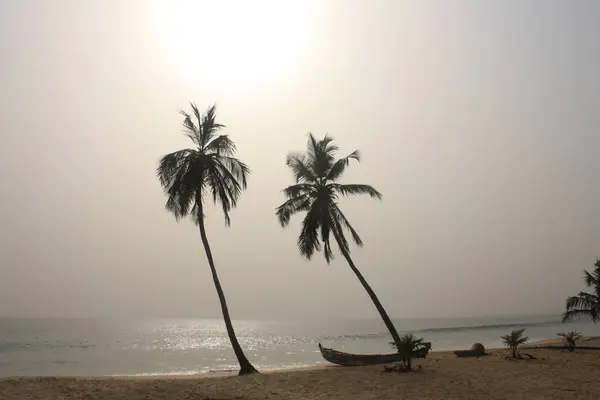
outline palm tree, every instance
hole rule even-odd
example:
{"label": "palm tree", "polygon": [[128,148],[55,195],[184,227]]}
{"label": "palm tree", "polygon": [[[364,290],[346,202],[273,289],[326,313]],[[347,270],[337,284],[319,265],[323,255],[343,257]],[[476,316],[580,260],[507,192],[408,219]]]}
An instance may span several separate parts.
{"label": "palm tree", "polygon": [[236,148],[234,142],[226,135],[218,133],[224,126],[216,122],[216,106],[214,105],[201,114],[195,104],[191,103],[193,116],[184,111],[180,111],[184,118],[182,123],[185,134],[194,142],[195,148],[181,150],[165,155],[160,161],[157,171],[157,175],[168,199],[165,208],[173,213],[177,221],[189,215],[198,226],[220,303],[228,335],[240,366],[240,375],[258,372],[246,357],[236,337],[222,288],[215,267],[204,224],[204,208],[205,196],[210,194],[215,204],[220,203],[224,216],[226,226],[230,225],[229,211],[235,207],[242,191],[246,188],[249,169],[245,164],[235,157]]}
{"label": "palm tree", "polygon": [[517,330],[513,330],[510,334],[501,337],[504,345],[512,350],[512,357],[517,359],[518,348],[525,344],[530,339],[523,335],[525,329],[519,329]]}
{"label": "palm tree", "polygon": [[562,320],[563,323],[568,322],[581,317],[590,319],[595,325],[600,319],[600,259],[597,259],[596,263],[594,264],[595,268],[593,272],[584,271],[584,280],[587,286],[593,289],[593,293],[581,292],[576,296],[571,296],[566,299],[566,310],[563,315]]}
{"label": "palm tree", "polygon": [[571,332],[565,332],[559,333],[556,335],[563,337],[563,338],[567,345],[570,352],[572,352],[575,350],[577,343],[581,338],[582,340],[582,336],[579,332],[573,331],[569,331]]}
{"label": "palm tree", "polygon": [[375,293],[356,266],[350,256],[350,249],[344,230],[349,231],[354,242],[359,246],[363,245],[361,238],[337,205],[340,196],[361,195],[365,194],[377,199],[382,199],[382,194],[371,186],[362,184],[343,184],[337,183],[352,159],[359,161],[360,155],[358,149],[345,157],[336,160],[335,155],[338,149],[332,138],[326,135],[319,141],[310,133],[306,153],[292,153],[287,156],[286,164],[292,170],[296,183],[282,190],[287,200],[275,210],[281,226],[286,227],[289,223],[292,215],[299,212],[306,212],[301,231],[297,242],[301,255],[307,259],[311,258],[315,251],[323,250],[326,262],[330,263],[334,256],[330,240],[330,234],[334,237],[340,251],[377,308],[395,343],[400,347],[400,338],[393,324]]}
{"label": "palm tree", "polygon": [[400,339],[400,347],[394,342],[390,342],[394,348],[396,348],[398,352],[402,358],[403,363],[407,371],[412,371],[412,361],[415,355],[415,352],[418,352],[427,347],[430,347],[430,343],[425,343],[423,338],[418,338],[411,333],[405,333]]}

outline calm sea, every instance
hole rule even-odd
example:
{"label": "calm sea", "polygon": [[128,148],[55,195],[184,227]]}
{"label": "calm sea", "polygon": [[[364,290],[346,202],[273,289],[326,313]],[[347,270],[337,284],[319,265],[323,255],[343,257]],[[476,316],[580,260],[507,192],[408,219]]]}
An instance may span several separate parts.
{"label": "calm sea", "polygon": [[[136,321],[25,319],[0,319],[0,376],[18,376],[67,375],[74,376],[195,374],[236,369],[237,365],[222,320],[169,319]],[[261,370],[271,370],[325,364],[317,348],[319,342],[325,346],[356,353],[370,353],[391,352],[390,338],[382,322],[378,320],[353,320],[349,321],[276,322],[260,321],[235,321],[236,333],[250,360]],[[482,342],[487,348],[500,347],[500,336],[516,328],[526,328],[526,333],[532,341],[555,337],[556,333],[568,330],[577,330],[586,335],[600,335],[600,327],[587,323],[578,323],[562,326],[556,316],[466,318],[394,321],[398,330],[413,332],[432,342],[434,351],[468,348],[475,342]]]}

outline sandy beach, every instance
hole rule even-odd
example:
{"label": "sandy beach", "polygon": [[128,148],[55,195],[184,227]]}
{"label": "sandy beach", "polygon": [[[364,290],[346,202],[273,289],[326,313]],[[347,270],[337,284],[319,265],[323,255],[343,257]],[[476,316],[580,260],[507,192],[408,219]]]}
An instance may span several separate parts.
{"label": "sandy beach", "polygon": [[[537,360],[510,361],[503,358],[508,352],[503,349],[493,349],[490,356],[478,358],[458,358],[449,352],[434,352],[425,360],[418,362],[414,373],[386,373],[383,366],[306,368],[287,371],[278,371],[249,376],[195,376],[136,378],[19,378],[0,380],[0,399],[196,399],[200,400],[253,399],[461,399],[597,399],[600,391],[600,351],[582,350],[573,353],[556,350],[528,350]],[[581,342],[581,346],[600,346],[600,340],[596,338]],[[558,344],[555,339],[532,344]]]}

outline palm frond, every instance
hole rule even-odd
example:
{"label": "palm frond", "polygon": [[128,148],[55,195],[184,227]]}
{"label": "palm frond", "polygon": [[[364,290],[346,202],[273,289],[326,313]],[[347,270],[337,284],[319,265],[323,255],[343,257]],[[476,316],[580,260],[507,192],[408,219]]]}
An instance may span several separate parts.
{"label": "palm frond", "polygon": [[600,299],[596,296],[592,294],[584,292],[580,292],[577,296],[571,296],[567,298],[566,303],[566,309],[569,310],[579,308],[592,308],[597,307],[600,303]]}
{"label": "palm frond", "polygon": [[302,227],[300,235],[297,241],[300,254],[308,260],[310,259],[315,252],[321,250],[321,245],[319,239],[318,233],[321,223],[320,209],[313,204],[308,211],[302,223]]}
{"label": "palm frond", "polygon": [[[414,334],[410,333],[407,333],[400,337],[400,346],[404,345],[411,348],[411,350],[415,350],[424,345],[423,340],[424,342],[424,338],[417,338]],[[397,349],[397,344],[394,342],[389,342],[392,346],[392,347]]]}
{"label": "palm frond", "polygon": [[213,138],[210,142],[208,142],[205,148],[205,153],[213,153],[219,156],[233,156],[237,150],[235,144],[227,135],[223,134]]}
{"label": "palm frond", "polygon": [[340,221],[340,226],[349,230],[355,243],[360,247],[362,247],[363,243],[360,237],[356,231],[352,226],[348,220],[336,204],[333,204],[331,208],[332,218],[336,219],[336,220]]}
{"label": "palm frond", "polygon": [[283,189],[283,192],[286,198],[293,198],[301,195],[315,193],[316,189],[315,185],[304,183],[288,186],[287,188]]}
{"label": "palm frond", "polygon": [[331,247],[330,236],[332,226],[331,222],[329,218],[323,218],[321,222],[321,240],[323,243],[323,251],[325,259],[328,265],[335,257],[333,251]]}
{"label": "palm frond", "polygon": [[216,122],[216,104],[207,109],[204,114],[201,118],[202,123],[200,129],[200,146],[203,148],[207,146],[210,141],[214,138],[215,134],[225,126]]}
{"label": "palm frond", "polygon": [[519,329],[517,330],[513,330],[509,335],[505,335],[501,337],[503,344],[507,347],[516,348],[526,343],[530,339],[523,335],[525,329]]}
{"label": "palm frond", "polygon": [[586,270],[584,272],[584,279],[585,283],[588,287],[592,287],[600,285],[600,273],[599,269],[598,269],[593,272],[595,273],[591,273]]}
{"label": "palm frond", "polygon": [[196,196],[197,191],[202,189],[203,183],[202,174],[198,174],[194,164],[188,163],[181,167],[175,175],[170,186],[165,189],[168,198],[164,208],[173,213],[177,221],[188,215]]}
{"label": "palm frond", "polygon": [[325,135],[323,139],[317,140],[310,132],[307,147],[307,151],[306,155],[308,162],[316,176],[320,178],[325,178],[332,167],[335,159],[335,154],[338,148],[333,142],[334,139],[331,136]]}
{"label": "palm frond", "polygon": [[592,308],[588,309],[573,309],[565,311],[562,316],[562,323],[566,323],[581,319],[588,319],[595,323],[600,322],[600,310],[596,308]]}
{"label": "palm frond", "polygon": [[296,153],[289,153],[286,160],[286,165],[292,170],[295,179],[297,183],[313,183],[317,182],[317,177],[315,173],[307,162],[305,155],[300,154]]}
{"label": "palm frond", "polygon": [[178,171],[188,163],[193,163],[193,158],[197,157],[197,151],[189,149],[184,149],[166,155],[162,157],[157,168],[157,176],[162,186],[166,189],[170,187]]}
{"label": "palm frond", "polygon": [[239,184],[235,179],[231,179],[228,175],[229,171],[216,162],[207,170],[207,179],[214,204],[220,203],[222,208],[225,220],[225,224],[228,226],[230,224],[229,211],[237,205],[237,200],[241,193],[241,189]]}
{"label": "palm frond", "polygon": [[356,161],[360,161],[360,154],[358,150],[355,150],[354,152],[347,156],[343,158],[338,159],[333,165],[329,171],[326,179],[329,181],[335,181],[341,177],[345,171],[349,164],[351,159],[355,159]]}
{"label": "palm frond", "polygon": [[572,331],[568,332],[562,332],[557,334],[557,335],[562,337],[566,340],[570,342],[576,342],[582,338],[582,337],[581,333],[575,331]]}
{"label": "palm frond", "polygon": [[192,140],[195,145],[200,146],[200,141],[201,141],[199,128],[196,124],[192,119],[191,115],[184,111],[185,110],[180,110],[179,113],[184,116],[184,120],[182,122],[182,126],[184,130],[184,134]]}
{"label": "palm frond", "polygon": [[282,227],[286,227],[289,223],[292,215],[298,212],[307,211],[311,208],[311,197],[307,194],[303,194],[298,196],[291,198],[278,207],[276,209],[276,214],[279,222]]}
{"label": "palm frond", "polygon": [[383,198],[382,194],[370,185],[358,184],[342,184],[332,183],[328,185],[331,189],[340,194],[344,196],[357,195],[366,194],[373,198],[376,198],[380,200]]}
{"label": "palm frond", "polygon": [[350,247],[348,242],[345,236],[341,221],[339,219],[335,219],[331,218],[332,230],[336,236],[336,240],[339,247],[342,253],[350,254]]}
{"label": "palm frond", "polygon": [[247,183],[248,177],[251,172],[248,166],[237,158],[226,156],[219,156],[214,158],[216,164],[218,168],[223,170],[228,178],[232,180],[237,182],[242,190],[245,190],[247,187]]}

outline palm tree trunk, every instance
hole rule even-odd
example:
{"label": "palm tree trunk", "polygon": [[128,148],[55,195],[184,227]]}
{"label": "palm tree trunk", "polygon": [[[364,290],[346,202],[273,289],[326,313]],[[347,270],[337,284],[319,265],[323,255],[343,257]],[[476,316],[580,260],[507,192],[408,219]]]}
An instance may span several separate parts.
{"label": "palm tree trunk", "polygon": [[226,302],[225,296],[220,283],[213,260],[212,254],[205,230],[204,221],[202,214],[202,210],[200,210],[199,224],[199,228],[203,245],[205,250],[220,303],[228,335],[240,366],[239,375],[258,373],[258,372],[245,355],[236,337]]}
{"label": "palm tree trunk", "polygon": [[333,230],[334,236],[342,253],[346,259],[350,267],[357,277],[369,295],[390,333],[399,352],[401,348],[400,338],[392,322],[377,296],[353,262],[348,252],[340,244],[340,239],[338,234],[334,228]]}

